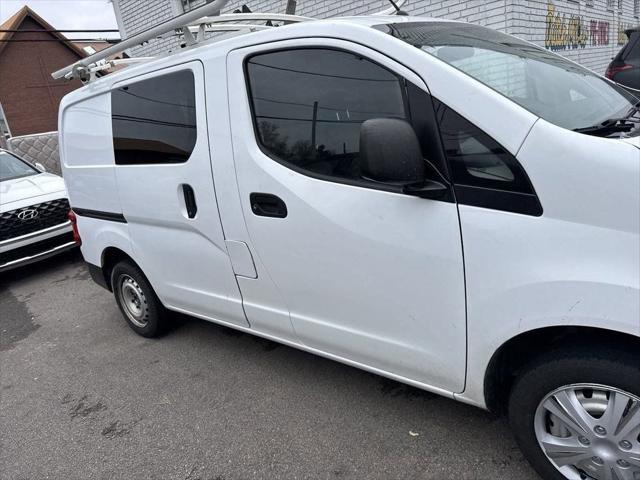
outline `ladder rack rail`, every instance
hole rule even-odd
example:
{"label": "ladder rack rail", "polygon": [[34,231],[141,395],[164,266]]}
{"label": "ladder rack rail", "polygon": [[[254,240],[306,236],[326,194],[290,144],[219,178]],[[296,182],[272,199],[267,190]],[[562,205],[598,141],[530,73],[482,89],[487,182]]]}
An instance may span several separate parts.
{"label": "ladder rack rail", "polygon": [[53,79],[81,77],[86,77],[88,66],[102,60],[106,59],[110,56],[121,52],[128,48],[133,47],[152,39],[156,38],[176,29],[182,28],[205,16],[217,14],[226,4],[229,0],[214,0],[213,2],[206,4],[191,11],[162,23],[130,37],[113,46],[100,51],[52,73]]}
{"label": "ladder rack rail", "polygon": [[[229,0],[215,0],[125,39],[120,42],[56,71],[51,74],[54,79],[67,79],[80,78],[84,83],[94,79],[97,71],[108,69],[109,65],[114,66],[114,62],[104,62],[111,56],[154,39],[175,36],[183,36],[186,45],[192,45],[204,39],[206,33],[238,31],[252,32],[272,28],[270,24],[258,24],[252,22],[280,22],[284,24],[296,23],[316,20],[313,18],[296,15],[271,13],[237,13],[220,15],[221,9],[227,4]],[[393,15],[408,0],[397,0],[394,7],[376,13],[373,15]],[[135,63],[135,59],[130,62],[117,62],[122,64]],[[143,61],[149,61],[146,57]]]}

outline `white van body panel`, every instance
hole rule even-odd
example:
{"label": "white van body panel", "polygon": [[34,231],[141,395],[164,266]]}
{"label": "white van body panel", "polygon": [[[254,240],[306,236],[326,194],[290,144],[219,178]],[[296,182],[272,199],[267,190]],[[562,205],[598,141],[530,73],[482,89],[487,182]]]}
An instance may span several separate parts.
{"label": "white van body panel", "polygon": [[[147,275],[155,280],[154,287],[167,306],[184,312],[220,318],[243,325],[248,325],[241,304],[241,299],[225,244],[221,223],[219,217],[212,175],[204,88],[205,78],[203,64],[197,61],[177,65],[163,70],[136,77],[113,86],[117,88],[151,79],[158,75],[188,70],[193,73],[195,84],[195,102],[197,134],[196,142],[189,160],[183,163],[138,165],[119,165],[116,170],[123,214],[128,222],[133,251]],[[196,218],[188,218],[183,188],[184,184],[193,187],[197,206]]]}
{"label": "white van body panel", "polygon": [[593,327],[640,336],[640,279],[637,272],[640,261],[640,156],[636,148],[621,141],[583,135],[566,130],[539,119],[524,143],[518,158],[528,173],[544,208],[543,217],[531,217],[460,205],[460,216],[465,247],[469,353],[467,387],[462,398],[476,404],[484,395],[484,374],[492,356],[507,340],[529,331],[547,327],[570,326]]}
{"label": "white van body panel", "polygon": [[[286,298],[293,326],[300,341],[305,345],[365,364],[448,391],[462,391],[464,384],[465,358],[465,317],[463,264],[457,210],[454,203],[426,202],[422,199],[316,179],[294,171],[268,157],[258,146],[245,85],[243,64],[246,58],[259,52],[302,47],[318,47],[348,50],[380,64],[425,90],[426,86],[417,75],[381,54],[363,46],[339,40],[307,38],[252,47],[231,52],[227,65],[229,83],[238,86],[229,100],[238,185],[243,213],[249,236],[246,241],[266,269],[258,272],[257,282],[275,282]],[[248,201],[251,191],[274,193],[286,203],[289,215],[283,220],[255,216]],[[247,312],[250,324],[272,305],[259,308],[252,314]],[[246,281],[241,284],[244,300],[256,303],[250,292],[243,289]]]}
{"label": "white van body panel", "polygon": [[[640,236],[640,158],[638,139],[611,140],[570,132],[545,121],[453,67],[369,26],[389,20],[382,17],[321,21],[287,26],[204,44],[109,75],[64,97],[60,110],[61,156],[72,207],[120,212],[139,229],[150,228],[143,219],[150,213],[135,203],[131,191],[160,198],[154,186],[114,172],[109,95],[115,84],[196,61],[204,65],[195,87],[206,107],[205,133],[197,142],[209,142],[211,168],[208,177],[220,217],[215,236],[186,237],[196,232],[168,222],[152,227],[162,234],[144,234],[135,239],[130,225],[78,217],[85,259],[98,267],[105,248],[118,247],[137,261],[167,307],[237,328],[423,388],[485,408],[484,376],[495,352],[518,334],[546,327],[561,326],[593,327],[640,336]],[[289,45],[330,44],[365,54],[408,77],[491,136],[518,159],[529,176],[545,212],[541,218],[463,205],[445,204],[407,197],[394,204],[394,194],[352,187],[321,191],[318,180],[296,174],[266,157],[256,144],[240,63],[247,51],[265,49],[278,43]],[[340,264],[349,266],[355,295],[387,296],[389,307],[405,313],[417,312],[421,300],[436,306],[456,305],[439,325],[407,322],[408,338],[364,338],[354,326],[326,336],[329,321],[306,317],[303,311],[309,305],[316,313],[326,303],[346,317],[356,318],[367,305],[350,304],[348,298],[328,298],[293,279],[320,276],[334,295],[342,279],[331,276]],[[295,228],[282,233],[251,218],[245,207],[247,193],[261,185],[278,186],[291,204],[309,191],[318,195],[298,205],[295,214],[323,220],[321,224],[303,221]],[[314,234],[320,226],[367,245],[362,257],[341,254],[338,238],[327,238],[326,251],[314,250],[314,255],[325,255],[333,270],[309,271],[322,263],[310,257],[292,261],[277,247]],[[224,273],[215,279],[229,289],[216,290],[216,294],[176,284],[175,277],[185,278],[194,271],[195,258],[205,243]],[[384,257],[378,273],[394,269],[393,254],[409,273],[386,288],[374,277],[370,285],[363,284],[362,263],[377,255]],[[394,218],[395,237],[382,220],[373,216],[353,218],[331,202],[346,202],[356,194],[374,203],[382,218]],[[442,290],[434,279],[421,277],[408,264],[412,253],[418,262],[435,262],[435,274],[445,271],[444,265],[460,267],[464,258],[464,272],[440,278],[452,286]],[[165,246],[191,244],[192,262],[166,262],[148,250],[160,235]],[[434,232],[424,226],[400,233],[398,223],[421,217],[447,225],[443,237],[429,238]],[[455,229],[448,217],[458,214],[464,256],[455,260],[450,243]],[[401,351],[417,352],[406,364],[397,354]],[[420,288],[436,289],[442,298],[435,298]],[[173,196],[176,190],[168,184],[160,188]],[[229,292],[227,308],[219,291]],[[394,23],[419,19],[394,17]],[[408,293],[412,304],[399,304]],[[432,243],[416,246],[420,237]],[[374,326],[385,327],[378,317]],[[420,361],[429,367],[418,371]],[[289,292],[300,295],[293,302]]]}
{"label": "white van body panel", "polygon": [[110,96],[108,92],[89,96],[82,101],[73,102],[71,95],[64,98],[71,100],[68,105],[61,104],[60,115],[60,143],[61,165],[65,172],[65,180],[68,186],[70,203],[75,206],[81,206],[86,209],[122,213],[115,171],[112,145]]}

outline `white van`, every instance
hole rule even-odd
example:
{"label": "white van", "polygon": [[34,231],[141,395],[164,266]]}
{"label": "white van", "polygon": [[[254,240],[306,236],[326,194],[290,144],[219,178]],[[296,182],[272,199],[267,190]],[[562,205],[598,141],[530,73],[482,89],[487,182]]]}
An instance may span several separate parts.
{"label": "white van", "polygon": [[545,479],[640,479],[640,101],[613,83],[557,55],[513,37],[471,24],[412,17],[373,16],[305,22],[206,41],[168,56],[133,66],[99,79],[64,97],[59,118],[63,170],[82,241],[82,251],[94,279],[111,291],[131,328],[142,336],[158,336],[172,322],[170,312],[181,312],[299,348],[479,407],[508,412],[517,440],[528,459]]}

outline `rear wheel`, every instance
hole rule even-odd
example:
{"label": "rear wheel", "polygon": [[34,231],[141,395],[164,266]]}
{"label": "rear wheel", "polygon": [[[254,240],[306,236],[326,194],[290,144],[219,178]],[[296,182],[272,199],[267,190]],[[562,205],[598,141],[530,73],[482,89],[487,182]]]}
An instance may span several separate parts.
{"label": "rear wheel", "polygon": [[509,417],[516,438],[526,457],[545,480],[640,480],[640,356],[603,349],[597,353],[587,349],[552,354],[538,360],[519,376],[512,390],[509,403]]}
{"label": "rear wheel", "polygon": [[137,333],[145,337],[155,337],[165,332],[167,325],[167,313],[144,275],[138,267],[127,261],[122,261],[115,265],[111,274],[111,285],[118,305],[129,326]]}

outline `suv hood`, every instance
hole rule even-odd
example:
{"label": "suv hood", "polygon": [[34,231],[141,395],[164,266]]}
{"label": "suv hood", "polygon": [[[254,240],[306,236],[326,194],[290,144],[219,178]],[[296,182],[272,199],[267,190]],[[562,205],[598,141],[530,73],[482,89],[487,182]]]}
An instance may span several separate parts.
{"label": "suv hood", "polygon": [[[34,175],[10,180],[0,181],[0,205],[4,206],[13,202],[30,199],[32,198],[59,192],[64,194],[60,196],[66,196],[64,182],[62,178],[56,175],[48,173],[42,173]],[[36,199],[33,203],[38,203]]]}

